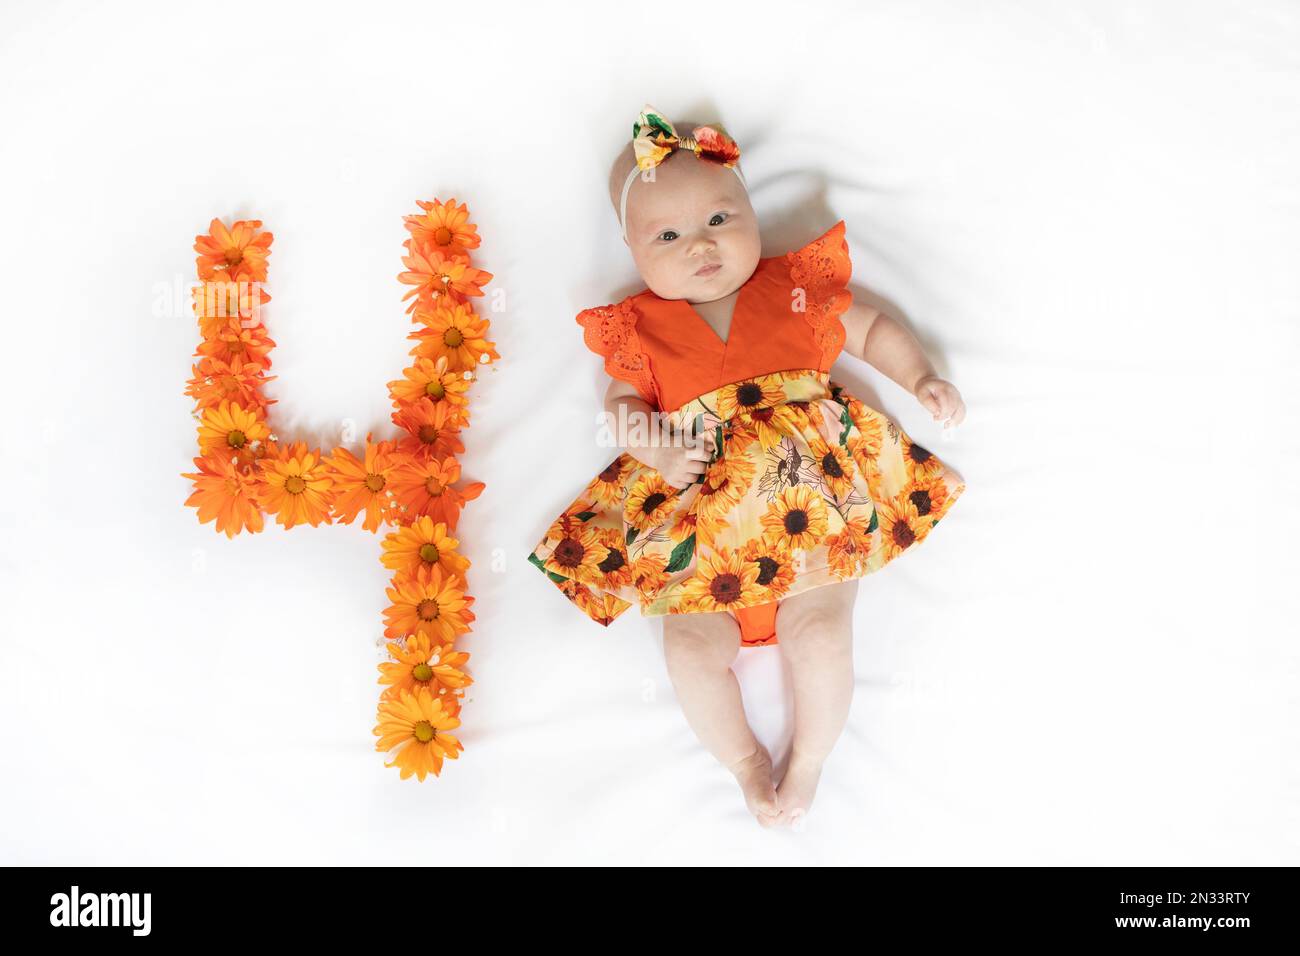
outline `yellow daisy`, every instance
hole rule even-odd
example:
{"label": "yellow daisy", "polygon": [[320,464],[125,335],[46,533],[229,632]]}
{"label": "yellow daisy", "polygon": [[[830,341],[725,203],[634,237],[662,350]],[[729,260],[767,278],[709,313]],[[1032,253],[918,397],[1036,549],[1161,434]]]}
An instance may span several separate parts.
{"label": "yellow daisy", "polygon": [[792,550],[801,549],[812,551],[820,544],[828,529],[828,520],[824,502],[820,493],[806,485],[797,485],[781,491],[761,519],[764,539],[770,542],[779,543]]}
{"label": "yellow daisy", "polygon": [[257,409],[245,409],[239,404],[224,399],[218,407],[205,409],[198,430],[198,441],[202,454],[228,457],[246,452],[252,446],[269,436],[269,428]]}
{"label": "yellow daisy", "polygon": [[434,698],[426,688],[420,687],[414,692],[402,689],[397,698],[381,699],[378,714],[379,722],[372,732],[377,736],[376,750],[387,752],[399,747],[394,760],[386,762],[385,766],[398,766],[402,780],[414,775],[422,782],[430,771],[436,776],[440,775],[444,758],[456,759],[464,749],[459,740],[449,732],[461,724],[457,718],[444,712],[441,700]]}
{"label": "yellow daisy", "polygon": [[743,553],[723,546],[715,552],[702,557],[698,563],[695,574],[685,582],[681,592],[683,602],[703,612],[721,611],[758,603],[763,596],[763,590],[757,583],[759,568],[755,563],[746,561]]}

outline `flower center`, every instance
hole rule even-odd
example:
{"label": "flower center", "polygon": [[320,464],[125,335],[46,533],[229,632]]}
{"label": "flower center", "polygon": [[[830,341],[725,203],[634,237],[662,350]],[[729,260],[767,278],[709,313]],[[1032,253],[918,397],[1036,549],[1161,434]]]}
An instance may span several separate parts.
{"label": "flower center", "polygon": [[801,534],[807,530],[809,523],[808,517],[806,512],[802,510],[792,510],[785,515],[784,526],[788,534],[794,535]]}
{"label": "flower center", "polygon": [[435,737],[435,731],[431,724],[425,720],[420,720],[413,725],[412,733],[415,738],[422,743],[428,743]]}
{"label": "flower center", "polygon": [[305,482],[300,476],[292,475],[286,479],[284,486],[287,493],[294,494],[301,494],[305,489]]}
{"label": "flower center", "polygon": [[443,487],[439,481],[434,477],[429,477],[424,484],[425,489],[429,495],[436,497],[441,495],[443,491]]}
{"label": "flower center", "polygon": [[600,562],[598,566],[601,572],[607,574],[615,572],[625,566],[626,561],[622,552],[615,549],[610,549],[606,557]]}
{"label": "flower center", "polygon": [[646,497],[643,504],[643,513],[648,515],[653,513],[667,499],[663,493],[655,492]]}
{"label": "flower center", "polygon": [[439,552],[437,546],[431,543],[425,543],[420,547],[419,552],[421,559],[426,562],[431,564],[439,561]]}
{"label": "flower center", "polygon": [[575,538],[566,538],[556,545],[552,557],[560,567],[575,567],[580,564],[585,553],[583,546]]}
{"label": "flower center", "polygon": [[236,429],[228,432],[227,440],[230,447],[237,448],[242,448],[246,441],[246,436],[242,430]]}
{"label": "flower center", "polygon": [[450,328],[445,331],[443,338],[446,345],[450,347],[458,347],[463,343],[464,339],[463,335],[460,329],[454,328]]}
{"label": "flower center", "polygon": [[417,613],[422,621],[431,621],[436,619],[440,613],[436,599],[425,598],[417,606]]}
{"label": "flower center", "polygon": [[422,662],[414,667],[412,671],[412,675],[415,680],[422,682],[428,682],[434,674],[431,668],[427,663]]}
{"label": "flower center", "polygon": [[908,547],[915,541],[915,534],[910,526],[906,521],[899,520],[894,523],[892,530],[893,538],[897,544],[904,548]]}
{"label": "flower center", "polygon": [[733,573],[723,573],[714,577],[710,585],[710,593],[714,600],[720,603],[733,603],[739,599],[741,591],[739,578]]}
{"label": "flower center", "polygon": [[385,486],[386,482],[385,478],[381,475],[373,473],[367,473],[364,483],[367,489],[372,492],[380,492]]}
{"label": "flower center", "polygon": [[445,395],[445,390],[440,380],[435,379],[428,382],[425,388],[426,395],[436,399],[440,399]]}
{"label": "flower center", "polygon": [[438,437],[438,430],[436,426],[432,424],[423,424],[418,430],[418,435],[419,439],[422,443],[429,444],[435,443]]}
{"label": "flower center", "polygon": [[450,230],[443,226],[434,231],[433,236],[436,244],[442,246],[448,245],[452,238],[452,234]]}

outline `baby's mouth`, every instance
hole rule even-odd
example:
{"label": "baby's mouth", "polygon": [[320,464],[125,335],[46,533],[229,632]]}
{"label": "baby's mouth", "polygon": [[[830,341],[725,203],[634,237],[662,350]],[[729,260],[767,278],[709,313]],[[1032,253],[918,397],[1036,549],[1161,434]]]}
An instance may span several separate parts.
{"label": "baby's mouth", "polygon": [[721,263],[714,263],[701,268],[694,274],[697,276],[707,277],[717,273],[721,267]]}

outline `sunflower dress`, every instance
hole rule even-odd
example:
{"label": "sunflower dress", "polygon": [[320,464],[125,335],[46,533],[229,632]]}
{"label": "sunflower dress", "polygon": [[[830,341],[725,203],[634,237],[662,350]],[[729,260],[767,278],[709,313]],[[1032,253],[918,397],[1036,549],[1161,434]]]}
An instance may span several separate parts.
{"label": "sunflower dress", "polygon": [[862,403],[828,375],[846,337],[840,315],[851,305],[851,266],[843,219],[802,249],[762,260],[738,293],[726,343],[686,300],[666,300],[647,289],[617,302],[578,313],[587,347],[604,358],[608,375],[628,382],[677,429],[696,436],[712,431],[715,451],[700,479],[683,489],[672,487],[657,471],[625,452],[609,463],[553,522],[528,557],[583,614],[606,627],[635,602],[644,616],[727,611],[739,622],[742,646],[775,644],[775,609],[784,597],[874,572],[926,539],[966,487],[962,477],[880,412]]}

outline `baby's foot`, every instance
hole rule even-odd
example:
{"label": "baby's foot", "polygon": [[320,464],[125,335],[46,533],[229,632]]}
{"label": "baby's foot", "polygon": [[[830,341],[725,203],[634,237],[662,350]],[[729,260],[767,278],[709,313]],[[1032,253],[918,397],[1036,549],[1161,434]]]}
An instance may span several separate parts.
{"label": "baby's foot", "polygon": [[803,757],[793,752],[784,776],[777,790],[778,806],[782,813],[781,821],[796,829],[801,829],[803,822],[815,795],[822,768],[822,761]]}
{"label": "baby's foot", "polygon": [[778,795],[772,779],[772,766],[769,753],[762,744],[758,743],[753,753],[727,767],[735,775],[742,790],[748,808],[761,826],[770,827],[779,822],[782,815],[778,803]]}

